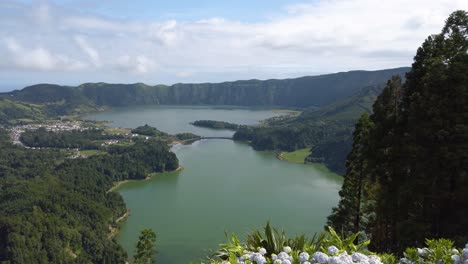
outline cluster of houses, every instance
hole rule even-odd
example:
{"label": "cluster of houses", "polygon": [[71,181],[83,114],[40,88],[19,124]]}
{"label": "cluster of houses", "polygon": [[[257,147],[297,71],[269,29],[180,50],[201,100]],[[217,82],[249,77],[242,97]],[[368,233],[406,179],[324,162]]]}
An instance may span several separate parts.
{"label": "cluster of houses", "polygon": [[36,130],[40,128],[45,128],[46,130],[55,132],[77,130],[82,131],[88,129],[82,126],[81,122],[77,121],[68,121],[66,122],[47,123],[43,124],[32,124],[16,126],[10,129],[10,136],[13,143],[16,144],[23,145],[20,140],[21,134],[28,130]]}

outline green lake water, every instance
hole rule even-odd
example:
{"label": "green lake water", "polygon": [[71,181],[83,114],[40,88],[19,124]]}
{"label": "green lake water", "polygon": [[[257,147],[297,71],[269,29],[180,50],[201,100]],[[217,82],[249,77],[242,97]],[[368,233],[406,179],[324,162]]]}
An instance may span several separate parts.
{"label": "green lake water", "polygon": [[[210,253],[209,249],[216,249],[218,244],[225,242],[224,231],[238,233],[243,240],[249,231],[263,226],[268,219],[276,227],[284,227],[289,235],[304,233],[311,235],[322,230],[331,209],[338,201],[338,192],[342,181],[341,177],[329,172],[320,165],[293,164],[276,159],[275,153],[255,151],[247,144],[226,140],[215,139],[198,141],[190,145],[177,145],[172,148],[177,155],[184,170],[180,172],[160,174],[148,181],[134,181],[123,185],[118,189],[132,213],[123,224],[117,239],[127,252],[132,255],[140,230],[151,227],[157,234],[157,263],[187,263],[191,260],[199,260]],[[215,130],[191,126],[189,123],[200,119],[220,120],[242,124],[256,124],[259,120],[278,115],[270,110],[260,110],[240,108],[160,106],[121,108],[88,116],[89,119],[112,121],[111,125],[118,127],[134,127],[145,124],[152,125],[163,131],[171,133],[190,132],[205,136],[230,136],[233,132],[225,130]]]}

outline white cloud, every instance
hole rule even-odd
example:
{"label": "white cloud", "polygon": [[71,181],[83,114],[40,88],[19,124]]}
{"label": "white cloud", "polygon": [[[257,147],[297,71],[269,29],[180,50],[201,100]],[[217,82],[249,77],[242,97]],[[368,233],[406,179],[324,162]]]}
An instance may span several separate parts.
{"label": "white cloud", "polygon": [[149,35],[151,39],[162,44],[166,46],[171,46],[175,44],[179,41],[182,41],[182,35],[178,28],[178,23],[174,20],[170,20],[163,23],[154,23],[149,26]]}
{"label": "white cloud", "polygon": [[45,48],[39,47],[27,49],[22,46],[13,38],[5,38],[4,42],[7,49],[10,53],[10,63],[19,68],[25,70],[50,71],[76,71],[85,69],[85,64],[81,62],[71,59],[64,55],[58,54],[54,54]]}
{"label": "white cloud", "polygon": [[120,70],[126,71],[135,74],[145,74],[150,72],[156,68],[156,63],[150,59],[142,55],[135,56],[123,55],[124,56],[120,56],[117,60],[117,65]]}
{"label": "white cloud", "polygon": [[75,38],[74,38],[77,44],[81,49],[84,53],[88,55],[92,63],[95,67],[100,67],[101,65],[100,56],[97,50],[92,47],[91,46],[83,36],[75,36]]}
{"label": "white cloud", "polygon": [[[44,71],[69,70],[84,71],[84,80],[92,67],[94,76],[108,76],[112,74],[119,76],[153,76],[156,83],[163,74],[175,82],[180,78],[190,77],[191,80],[210,81],[210,76],[221,75],[231,78],[254,78],[262,76],[294,76],[306,74],[332,72],[357,69],[378,69],[410,65],[417,48],[429,34],[440,32],[446,18],[453,11],[459,9],[468,10],[468,0],[400,0],[386,1],[364,0],[313,0],[287,6],[268,20],[246,23],[215,16],[195,21],[118,19],[53,5],[18,4],[15,8],[0,3],[0,35],[13,38],[0,45],[0,56],[7,55],[10,68]],[[24,46],[18,43],[28,43],[28,47]],[[28,16],[31,12],[36,16]]]}

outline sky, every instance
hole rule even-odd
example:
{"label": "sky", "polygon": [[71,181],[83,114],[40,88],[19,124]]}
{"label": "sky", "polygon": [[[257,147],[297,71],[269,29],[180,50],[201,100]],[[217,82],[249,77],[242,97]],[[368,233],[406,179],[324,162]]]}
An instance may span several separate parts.
{"label": "sky", "polygon": [[131,1],[115,0],[0,0],[0,90],[11,90],[38,83],[55,83],[65,85],[76,85],[87,82],[170,84],[182,82],[214,82],[250,79],[286,78],[354,70],[374,70],[407,66],[411,65],[416,50],[429,35],[439,33],[448,15],[455,10],[468,10],[468,0],[394,0],[390,1],[370,0],[236,0],[231,1],[209,0],[135,0]]}

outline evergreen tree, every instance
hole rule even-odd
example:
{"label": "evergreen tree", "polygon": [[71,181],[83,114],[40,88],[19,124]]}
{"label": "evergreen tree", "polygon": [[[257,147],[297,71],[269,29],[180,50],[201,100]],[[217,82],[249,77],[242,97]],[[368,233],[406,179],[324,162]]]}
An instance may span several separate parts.
{"label": "evergreen tree", "polygon": [[156,238],[156,234],[150,229],[145,229],[141,231],[138,242],[136,248],[136,252],[134,256],[134,263],[137,264],[151,264],[156,263],[154,257],[155,252],[156,254],[155,246]]}
{"label": "evergreen tree", "polygon": [[468,126],[466,120],[468,113],[468,16],[466,11],[456,11],[450,15],[441,33],[429,37],[417,51],[411,71],[407,74],[405,83],[398,77],[392,78],[374,104],[367,140],[363,141],[362,118],[356,126],[353,148],[348,157],[346,174],[340,197],[340,203],[329,218],[330,225],[348,232],[362,229],[371,233],[372,249],[379,251],[400,251],[410,245],[422,246],[426,237],[444,237],[453,239],[461,245],[466,242],[468,231],[468,191]]}
{"label": "evergreen tree", "polygon": [[408,236],[416,230],[405,227],[419,226],[420,237],[416,240],[422,243],[423,236],[442,237],[454,238],[460,242],[468,235],[468,228],[463,223],[468,223],[468,214],[462,208],[468,208],[467,190],[468,182],[467,176],[468,152],[468,128],[466,120],[468,113],[467,108],[468,86],[468,16],[466,11],[456,11],[450,15],[441,33],[427,39],[417,53],[412,71],[408,74],[405,89],[404,111],[406,140],[405,145],[408,154],[407,165],[408,176],[404,184],[405,188],[404,198],[407,203],[398,230],[402,237]]}
{"label": "evergreen tree", "polygon": [[348,234],[355,233],[361,230],[364,201],[364,191],[363,189],[367,172],[367,163],[366,159],[368,150],[369,133],[373,126],[373,122],[369,119],[369,115],[365,112],[361,117],[356,124],[356,126],[353,136],[354,139],[352,152],[348,155],[346,165],[346,172],[342,189],[339,193],[340,199],[338,206],[333,209],[333,213],[328,218],[328,224],[337,230],[341,230],[343,233]]}

